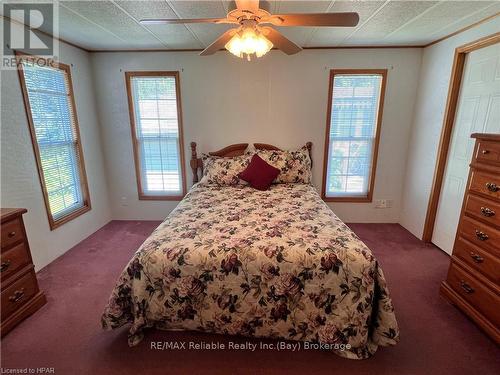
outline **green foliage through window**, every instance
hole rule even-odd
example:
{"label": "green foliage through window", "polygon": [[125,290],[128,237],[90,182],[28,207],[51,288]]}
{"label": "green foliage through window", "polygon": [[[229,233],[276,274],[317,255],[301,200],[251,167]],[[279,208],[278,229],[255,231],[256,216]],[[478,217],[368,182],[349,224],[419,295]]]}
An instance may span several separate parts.
{"label": "green foliage through window", "polygon": [[65,70],[47,66],[39,66],[23,59],[23,74],[31,112],[32,120],[37,142],[42,171],[52,217],[56,220],[78,209],[84,205],[79,170],[79,161],[75,128],[75,123],[69,90],[68,76]]}
{"label": "green foliage through window", "polygon": [[138,143],[142,186],[145,194],[153,195],[170,194],[174,195],[182,193],[182,183],[180,159],[179,130],[179,122],[177,108],[177,101],[176,78],[172,76],[132,76],[131,85],[135,119],[136,137]]}
{"label": "green foliage through window", "polygon": [[331,197],[354,196],[366,196],[368,192],[373,150],[376,131],[379,104],[382,81],[382,76],[378,74],[340,74],[334,76],[330,121],[329,146],[326,185],[326,195]]}

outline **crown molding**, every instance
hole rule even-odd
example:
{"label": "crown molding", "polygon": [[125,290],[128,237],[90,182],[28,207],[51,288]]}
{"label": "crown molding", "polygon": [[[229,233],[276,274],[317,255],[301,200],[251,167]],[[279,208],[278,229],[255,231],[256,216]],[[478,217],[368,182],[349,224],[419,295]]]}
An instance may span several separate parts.
{"label": "crown molding", "polygon": [[[423,48],[423,45],[406,45],[384,46],[367,46],[364,45],[360,46],[330,46],[308,47],[302,47],[303,50],[326,50],[349,49],[387,49],[410,48]],[[88,51],[91,53],[103,53],[138,52],[200,52],[205,49],[115,49],[93,49]],[[227,51],[225,49],[221,49],[219,51]],[[276,47],[271,50],[278,50]]]}
{"label": "crown molding", "polygon": [[[41,33],[60,42],[64,43],[73,47],[89,53],[92,51],[88,49],[59,37],[55,37],[55,36],[47,32],[38,29],[34,29],[38,32]],[[7,16],[3,15],[1,15],[1,17],[11,22],[27,28],[31,30],[34,30],[31,27],[19,21]]]}
{"label": "crown molding", "polygon": [[435,40],[423,46],[425,48],[441,42],[447,39],[466,31],[489,21],[499,16],[500,16],[500,12],[497,13],[492,15],[491,15],[472,24],[456,31],[445,36]]}

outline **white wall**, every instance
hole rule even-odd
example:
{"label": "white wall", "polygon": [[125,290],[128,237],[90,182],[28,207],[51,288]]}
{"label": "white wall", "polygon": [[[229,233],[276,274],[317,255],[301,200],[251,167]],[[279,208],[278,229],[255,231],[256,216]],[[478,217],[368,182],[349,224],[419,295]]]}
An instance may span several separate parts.
{"label": "white wall", "polygon": [[500,18],[495,19],[424,49],[420,74],[418,92],[411,133],[405,179],[404,178],[403,201],[400,223],[418,238],[422,237],[428,202],[430,194],[437,155],[439,140],[442,128],[455,48],[485,36],[500,32]]}
{"label": "white wall", "polygon": [[421,237],[435,163],[454,51],[458,46],[500,30],[499,20],[495,19],[423,50],[419,49],[378,49],[308,50],[294,56],[286,56],[275,50],[263,58],[249,64],[225,53],[203,58],[194,53],[101,53],[89,54],[61,43],[61,61],[71,65],[80,129],[92,204],[91,211],[53,231],[49,229],[17,73],[13,71],[1,71],[1,207],[27,207],[25,221],[36,268],[40,269],[112,219],[162,219],[175,207],[176,202],[138,201],[124,78],[124,71],[141,70],[180,70],[184,125],[187,180],[190,187],[192,178],[189,167],[189,141],[198,142],[200,152],[214,150],[234,142],[266,142],[285,148],[299,147],[309,140],[313,142],[314,184],[321,189],[329,68],[389,68],[374,198],[394,200],[393,208],[376,210],[373,203],[330,203],[333,210],[346,222],[399,222],[417,236]]}
{"label": "white wall", "polygon": [[60,48],[61,62],[71,65],[71,70],[82,144],[89,187],[92,210],[52,231],[49,227],[40,183],[37,171],[21,89],[17,71],[2,71],[0,76],[1,84],[1,125],[0,129],[1,149],[1,168],[0,203],[2,207],[26,207],[28,211],[24,216],[25,224],[35,266],[37,270],[43,267],[111,220],[103,157],[101,149],[98,118],[96,112],[94,90],[91,75],[89,53],[61,43]]}
{"label": "white wall", "polygon": [[393,208],[375,209],[373,203],[332,203],[331,207],[346,222],[398,222],[408,141],[421,59],[421,49],[341,49],[335,50],[307,50],[293,56],[287,56],[278,51],[272,51],[263,58],[249,63],[222,52],[210,57],[201,57],[192,52],[172,53],[159,52],[139,53],[92,53],[92,60],[102,133],[113,219],[162,219],[176,206],[176,202],[138,201],[124,75],[124,71],[145,70],[180,70],[180,76],[184,126],[184,144],[188,185],[191,185],[192,176],[189,167],[189,141],[196,141],[201,152],[212,151],[235,142],[262,142],[274,144],[283,148],[296,148],[308,141],[313,141],[314,183],[317,188],[321,188],[326,119],[329,69],[336,68],[389,68],[375,186],[374,199],[382,198],[394,200]]}

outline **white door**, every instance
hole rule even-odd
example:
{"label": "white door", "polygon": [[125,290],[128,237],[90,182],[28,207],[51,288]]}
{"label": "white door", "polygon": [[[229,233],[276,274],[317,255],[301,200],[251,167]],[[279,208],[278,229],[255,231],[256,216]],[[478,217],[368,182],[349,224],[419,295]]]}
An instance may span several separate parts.
{"label": "white door", "polygon": [[447,253],[451,255],[458,223],[469,171],[469,164],[471,160],[475,141],[469,136],[473,133],[500,133],[500,43],[471,52],[467,55],[464,69],[464,73],[455,120],[444,179],[439,201],[432,242]]}

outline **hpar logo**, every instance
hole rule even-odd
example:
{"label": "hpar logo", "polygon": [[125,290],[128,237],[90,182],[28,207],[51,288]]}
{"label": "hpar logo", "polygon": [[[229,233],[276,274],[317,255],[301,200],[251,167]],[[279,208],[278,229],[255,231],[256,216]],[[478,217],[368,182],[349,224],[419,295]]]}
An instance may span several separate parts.
{"label": "hpar logo", "polygon": [[21,2],[17,1],[13,2],[5,1],[2,5],[3,36],[2,67],[7,69],[10,68],[15,68],[15,52],[18,51],[26,54],[50,58],[56,58],[58,50],[58,41],[57,13],[57,2],[45,3]]}

